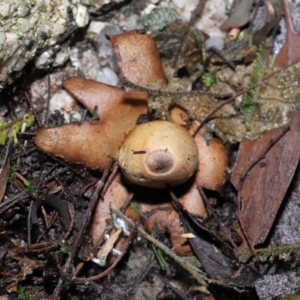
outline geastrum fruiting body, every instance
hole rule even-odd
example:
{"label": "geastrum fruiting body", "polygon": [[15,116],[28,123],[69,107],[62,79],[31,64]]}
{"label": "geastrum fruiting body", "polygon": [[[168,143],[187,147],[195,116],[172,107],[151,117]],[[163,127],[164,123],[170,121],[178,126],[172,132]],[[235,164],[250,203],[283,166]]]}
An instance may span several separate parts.
{"label": "geastrum fruiting body", "polygon": [[[135,125],[139,116],[147,111],[147,94],[127,89],[125,90],[94,81],[76,77],[63,81],[63,86],[92,112],[97,104],[100,121],[86,121],[67,124],[54,128],[44,128],[39,130],[35,138],[36,145],[45,152],[62,158],[72,163],[79,163],[88,168],[102,170],[107,166],[110,155],[116,157],[127,180],[142,187],[135,190],[135,198],[141,211],[145,213],[155,209],[156,213],[152,214],[144,223],[145,228],[151,232],[155,220],[159,220],[161,232],[169,232],[174,250],[180,255],[190,255],[192,251],[185,238],[181,236],[184,232],[178,214],[169,203],[170,199],[163,193],[146,188],[160,188],[182,184],[178,190],[178,197],[186,209],[203,217],[206,217],[206,209],[196,187],[200,186],[210,189],[220,191],[224,180],[224,172],[227,166],[228,162],[224,146],[220,140],[212,139],[208,144],[204,138],[204,130],[200,131],[193,139],[191,135],[199,124],[194,121],[190,121],[186,112],[178,107],[173,107],[170,114],[174,122],[162,121],[155,121],[139,125]],[[110,37],[121,74],[137,85],[146,86],[153,81],[160,81],[162,85],[166,86],[167,82],[163,71],[158,51],[154,41],[147,35],[133,31]],[[118,173],[105,195],[103,201],[99,202],[95,212],[92,229],[92,240],[95,245],[103,235],[111,217],[108,203],[113,202],[117,208],[122,207],[128,198],[131,188]],[[135,220],[139,218],[138,214],[131,208],[127,208],[126,215]],[[162,197],[158,203],[151,200],[157,195]],[[119,244],[123,242],[121,237]]]}
{"label": "geastrum fruiting body", "polygon": [[175,186],[187,181],[195,172],[198,166],[198,151],[196,143],[190,134],[181,126],[171,122],[165,121],[151,121],[135,127],[128,135],[125,139],[119,151],[118,161],[122,171],[126,178],[132,183],[148,187],[157,188],[164,188],[167,186]]}

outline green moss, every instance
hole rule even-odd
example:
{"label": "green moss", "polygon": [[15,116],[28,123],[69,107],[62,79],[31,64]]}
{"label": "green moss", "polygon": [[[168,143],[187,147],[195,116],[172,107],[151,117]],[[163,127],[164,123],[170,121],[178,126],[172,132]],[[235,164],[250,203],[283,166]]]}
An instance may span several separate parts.
{"label": "green moss", "polygon": [[19,300],[32,300],[34,299],[34,295],[27,289],[24,287],[19,287],[17,291],[17,296]]}
{"label": "green moss", "polygon": [[[249,90],[243,97],[241,109],[242,116],[246,124],[250,124],[255,110],[257,106],[258,102],[257,102],[259,97],[260,89],[261,88],[257,87]],[[248,88],[257,84],[263,81],[264,76],[266,53],[267,53],[265,45],[261,45],[257,53],[250,76],[250,81],[247,87]]]}
{"label": "green moss", "polygon": [[208,69],[202,76],[202,81],[204,84],[204,85],[208,87],[212,87],[213,85],[217,84],[217,77],[216,70],[215,72],[212,68],[208,68]]}

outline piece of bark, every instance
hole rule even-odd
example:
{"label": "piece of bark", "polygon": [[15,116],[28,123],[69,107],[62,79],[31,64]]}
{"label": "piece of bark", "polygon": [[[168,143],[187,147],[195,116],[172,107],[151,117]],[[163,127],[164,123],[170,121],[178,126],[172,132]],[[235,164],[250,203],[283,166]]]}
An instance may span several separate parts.
{"label": "piece of bark", "polygon": [[[236,162],[232,174],[231,181],[238,190],[240,203],[239,218],[244,228],[247,237],[252,246],[263,243],[268,235],[280,206],[289,187],[296,169],[298,165],[300,153],[296,145],[300,138],[300,116],[299,112],[293,112],[288,114],[291,120],[290,125],[290,130],[285,133],[277,142],[272,145],[272,141],[279,137],[283,129],[281,128],[264,133],[259,139],[253,141],[249,140],[243,141],[240,145]],[[245,242],[238,249],[243,250],[248,248]],[[246,170],[248,171],[241,185],[240,180]],[[265,155],[264,159],[258,159]],[[253,167],[248,169],[254,163]]]}

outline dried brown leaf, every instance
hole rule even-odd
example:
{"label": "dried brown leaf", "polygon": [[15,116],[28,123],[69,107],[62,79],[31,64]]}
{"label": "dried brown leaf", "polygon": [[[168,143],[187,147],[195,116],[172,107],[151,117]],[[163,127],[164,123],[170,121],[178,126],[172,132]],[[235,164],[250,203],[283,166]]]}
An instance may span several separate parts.
{"label": "dried brown leaf", "polygon": [[204,33],[192,26],[190,26],[182,21],[178,20],[169,24],[163,30],[159,30],[153,33],[153,37],[157,44],[159,51],[163,57],[170,59],[170,65],[173,70],[169,73],[177,72],[180,68],[185,68],[190,75],[193,76],[203,70],[203,43],[205,39]]}
{"label": "dried brown leaf", "polygon": [[[254,141],[246,140],[241,143],[231,179],[232,182],[237,189],[240,187],[240,178],[250,165],[256,162],[244,179],[241,190],[238,191],[241,203],[240,215],[239,217],[245,229],[247,237],[253,246],[264,242],[271,228],[279,208],[282,202],[293,177],[299,161],[300,154],[297,147],[295,147],[295,141],[298,141],[300,137],[300,116],[298,112],[288,114],[291,119],[290,126],[290,130],[286,133],[268,150],[268,147],[276,137],[278,137],[282,129],[276,129],[265,133],[258,139]],[[264,153],[266,151],[265,158],[257,161]]]}
{"label": "dried brown leaf", "polygon": [[300,60],[300,51],[299,53],[300,45],[300,38],[297,33],[293,24],[290,7],[289,0],[283,0],[284,11],[285,13],[286,26],[287,30],[286,35],[286,39],[283,46],[280,51],[275,60],[275,64],[279,67],[285,67],[296,62]]}
{"label": "dried brown leaf", "polygon": [[252,0],[242,0],[235,8],[226,21],[221,25],[220,29],[224,31],[227,31],[233,28],[239,28],[243,26],[249,21],[250,17],[250,13],[252,8],[253,2]]}
{"label": "dried brown leaf", "polygon": [[2,166],[0,170],[0,203],[3,199],[3,195],[4,196],[8,180],[9,176],[10,166],[10,159],[8,158],[4,164]]}

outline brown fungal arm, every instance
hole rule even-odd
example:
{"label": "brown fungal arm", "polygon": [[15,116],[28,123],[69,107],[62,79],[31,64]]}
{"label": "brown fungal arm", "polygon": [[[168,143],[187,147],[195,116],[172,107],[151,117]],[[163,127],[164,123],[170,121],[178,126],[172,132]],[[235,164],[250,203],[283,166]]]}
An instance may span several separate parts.
{"label": "brown fungal arm", "polygon": [[45,152],[55,156],[58,156],[72,163],[79,163],[90,169],[104,169],[107,165],[109,160],[108,156],[118,157],[119,148],[128,132],[134,127],[139,115],[147,111],[146,101],[137,99],[124,99],[125,92],[119,88],[111,86],[91,80],[87,80],[79,77],[73,77],[63,83],[90,111],[94,111],[94,106],[98,105],[98,112],[100,117],[100,121],[91,121],[77,122],[60,126],[55,128],[45,128],[38,130],[34,141],[36,145]]}

